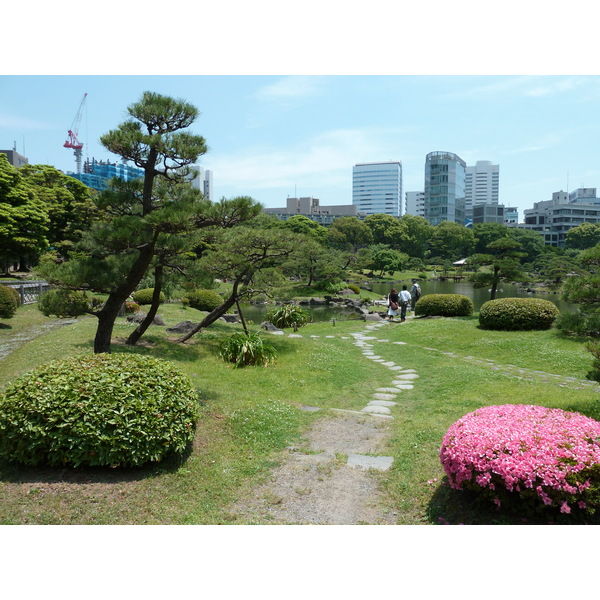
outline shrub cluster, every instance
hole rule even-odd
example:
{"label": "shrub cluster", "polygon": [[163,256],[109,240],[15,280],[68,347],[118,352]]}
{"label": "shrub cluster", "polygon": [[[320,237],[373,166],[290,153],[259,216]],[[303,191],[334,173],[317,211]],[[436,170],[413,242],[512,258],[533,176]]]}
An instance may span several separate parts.
{"label": "shrub cluster", "polygon": [[126,301],[125,304],[125,313],[128,314],[134,314],[140,311],[141,308],[139,304],[135,302],[131,301]]}
{"label": "shrub cluster", "polygon": [[235,368],[240,368],[246,366],[267,366],[276,360],[276,351],[274,347],[269,344],[264,342],[260,336],[256,333],[244,334],[246,333],[235,333],[224,341],[221,345],[220,350],[221,357],[227,362],[234,363]]}
{"label": "shrub cluster", "polygon": [[361,294],[360,289],[358,285],[350,283],[346,285],[347,289],[353,290],[352,291],[356,294]]}
{"label": "shrub cluster", "polygon": [[440,453],[440,458],[452,488],[473,490],[499,507],[516,509],[523,515],[535,514],[545,508],[567,514],[574,510],[594,515],[600,505],[600,422],[577,413],[537,406],[509,405],[484,407],[466,415],[451,426],[444,437]]}
{"label": "shrub cluster", "polygon": [[87,313],[89,304],[87,296],[85,292],[65,289],[51,289],[40,296],[38,303],[38,309],[46,316],[56,316],[60,318],[71,317],[77,317]]}
{"label": "shrub cluster", "polygon": [[223,299],[216,291],[209,289],[197,289],[187,294],[187,297],[189,306],[197,310],[211,312],[222,304],[223,304]]}
{"label": "shrub cluster", "polygon": [[138,466],[150,461],[158,461],[172,454],[182,454],[193,438],[198,412],[198,397],[190,381],[170,363],[150,357],[131,354],[99,354],[70,358],[45,364],[15,380],[0,398],[0,456],[8,461],[28,465],[71,466]]}
{"label": "shrub cluster", "polygon": [[[133,293],[132,297],[135,302],[140,305],[148,305],[152,303],[152,299],[154,291],[154,288],[147,288],[138,290]],[[164,303],[166,299],[165,295],[161,290],[160,295],[160,304]]]}
{"label": "shrub cluster", "polygon": [[532,298],[502,298],[489,301],[483,304],[480,310],[479,317],[480,326],[485,329],[502,330],[543,330],[551,327],[560,312],[556,305],[547,300]]}
{"label": "shrub cluster", "polygon": [[415,316],[444,316],[448,317],[457,316],[468,316],[472,315],[474,308],[473,302],[469,297],[458,294],[429,294],[421,297],[415,304]]}
{"label": "shrub cluster", "polygon": [[298,306],[293,304],[284,305],[270,311],[266,314],[266,318],[278,328],[293,327],[300,327],[310,323],[312,319],[311,314]]}
{"label": "shrub cluster", "polygon": [[13,317],[20,303],[20,297],[18,293],[15,289],[8,286],[0,285],[0,318],[8,319]]}
{"label": "shrub cluster", "polygon": [[576,313],[568,312],[562,312],[557,318],[555,322],[555,327],[565,334],[586,337],[600,337],[600,311],[594,308],[584,309],[580,306]]}

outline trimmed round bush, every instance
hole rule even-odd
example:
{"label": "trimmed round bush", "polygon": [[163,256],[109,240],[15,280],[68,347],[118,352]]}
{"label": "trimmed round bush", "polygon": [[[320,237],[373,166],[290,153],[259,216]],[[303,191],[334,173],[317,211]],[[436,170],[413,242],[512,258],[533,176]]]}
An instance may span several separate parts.
{"label": "trimmed round bush", "polygon": [[88,312],[88,298],[85,292],[63,289],[52,289],[42,294],[39,299],[38,304],[38,309],[46,316],[56,316],[60,318],[71,317],[78,317]]}
{"label": "trimmed round bush", "polygon": [[[148,305],[152,303],[152,299],[154,291],[154,288],[146,288],[135,291],[132,295],[133,301],[140,305]],[[160,304],[165,302],[166,298],[163,292],[161,290],[160,295]]]}
{"label": "trimmed round bush", "polygon": [[480,310],[479,317],[480,326],[485,329],[502,330],[543,330],[551,328],[560,311],[551,301],[533,298],[502,298],[489,301],[483,304]]}
{"label": "trimmed round bush", "polygon": [[594,515],[600,505],[600,422],[578,413],[536,406],[508,404],[481,408],[464,416],[450,427],[443,439],[440,457],[451,487],[458,490],[466,489],[477,492],[486,500],[501,508],[517,509],[521,514],[535,514],[545,508],[552,511],[568,514],[572,511]]}
{"label": "trimmed round bush", "polygon": [[358,285],[350,283],[351,284],[347,284],[346,288],[351,290],[356,294],[360,294],[360,289]]}
{"label": "trimmed round bush", "polygon": [[12,292],[16,292],[14,289],[7,286],[0,285],[0,318],[8,319],[13,317],[20,303],[20,299],[17,293],[17,300]]}
{"label": "trimmed round bush", "polygon": [[468,316],[472,315],[474,308],[473,302],[469,297],[458,294],[429,294],[421,297],[415,304],[415,316],[444,316],[448,317],[461,316]]}
{"label": "trimmed round bush", "polygon": [[223,299],[216,291],[208,289],[198,289],[189,293],[187,296],[189,302],[189,306],[197,310],[211,312],[215,309],[223,304]]}
{"label": "trimmed round bush", "polygon": [[159,461],[172,454],[182,454],[193,439],[198,412],[198,396],[190,380],[171,363],[151,357],[132,354],[97,354],[70,358],[45,364],[25,374],[13,382],[0,397],[0,456],[8,461],[28,465],[69,466],[138,466],[151,461]]}
{"label": "trimmed round bush", "polygon": [[14,298],[16,303],[17,303],[17,307],[21,305],[21,296],[18,290],[15,288],[11,286],[2,286],[5,287],[11,293]]}

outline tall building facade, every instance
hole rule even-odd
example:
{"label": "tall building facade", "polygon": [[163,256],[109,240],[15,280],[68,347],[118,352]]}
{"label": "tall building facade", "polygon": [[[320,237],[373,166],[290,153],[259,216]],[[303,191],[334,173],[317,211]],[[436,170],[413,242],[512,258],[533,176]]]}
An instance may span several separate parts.
{"label": "tall building facade", "polygon": [[406,199],[405,214],[424,217],[425,213],[425,207],[424,192],[420,191],[407,191],[405,195]]}
{"label": "tall building facade", "polygon": [[211,170],[208,170],[198,165],[192,165],[191,168],[198,173],[191,181],[193,187],[201,191],[206,199],[213,201],[213,174]]}
{"label": "tall building facade", "polygon": [[437,225],[445,220],[465,225],[465,191],[466,163],[456,154],[438,151],[429,153],[426,157],[425,166],[424,206],[425,212],[425,217],[431,225]]}
{"label": "tall building facade", "polygon": [[474,166],[467,166],[465,170],[465,209],[467,218],[471,218],[473,209],[476,205],[487,204],[497,205],[499,201],[499,165],[494,164],[490,161],[477,161]]}
{"label": "tall building facade", "polygon": [[28,158],[20,154],[14,148],[11,150],[0,150],[0,154],[5,154],[7,157],[9,163],[13,166],[18,168],[29,163]]}
{"label": "tall building facade", "polygon": [[363,220],[366,216],[365,214],[358,212],[356,206],[352,205],[343,205],[321,206],[319,198],[309,197],[293,198],[287,197],[286,207],[276,208],[265,208],[263,212],[277,216],[281,220],[286,220],[295,215],[302,215],[322,225],[329,225],[334,222],[337,218],[350,216]]}
{"label": "tall building facade", "polygon": [[124,163],[112,163],[109,161],[97,161],[93,159],[90,161],[86,159],[83,169],[83,173],[79,173],[67,172],[68,175],[79,180],[89,187],[99,191],[107,190],[110,179],[115,178],[121,179],[125,181],[135,180],[144,176],[144,170]]}
{"label": "tall building facade", "polygon": [[388,162],[358,163],[353,168],[353,182],[352,203],[358,211],[367,214],[387,214],[399,217],[403,215],[402,206],[402,163],[398,161],[390,161]]}

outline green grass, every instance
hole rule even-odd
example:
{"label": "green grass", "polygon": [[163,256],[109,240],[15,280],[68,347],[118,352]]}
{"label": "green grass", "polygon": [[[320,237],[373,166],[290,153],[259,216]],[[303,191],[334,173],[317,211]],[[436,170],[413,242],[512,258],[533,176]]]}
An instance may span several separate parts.
{"label": "green grass", "polygon": [[[394,374],[380,364],[366,358],[347,336],[365,328],[362,321],[314,323],[300,329],[303,338],[263,335],[277,349],[278,359],[274,366],[234,369],[217,355],[221,341],[242,327],[218,322],[181,346],[161,327],[152,326],[137,348],[115,343],[112,352],[136,352],[172,361],[191,378],[201,395],[202,413],[192,451],[185,460],[133,469],[29,469],[0,463],[0,524],[211,524],[240,523],[227,507],[256,484],[265,480],[282,456],[282,447],[293,443],[314,420],[328,417],[328,408],[362,409],[375,388],[390,385]],[[537,404],[578,411],[600,419],[598,388],[563,387],[535,376],[533,382],[471,360],[469,356],[584,380],[592,359],[581,341],[565,338],[555,330],[531,332],[496,332],[480,330],[476,318],[412,319],[402,325],[390,325],[377,334],[391,343],[374,342],[376,354],[421,374],[413,389],[401,392],[394,410],[393,433],[386,452],[395,459],[391,470],[379,475],[386,502],[398,515],[399,524],[458,523],[520,523],[518,517],[505,517],[475,506],[468,497],[444,486],[444,473],[438,457],[441,441],[449,426],[466,413],[486,405],[509,403]],[[25,370],[55,358],[92,351],[96,320],[88,316],[57,329],[48,330],[8,355],[1,363],[0,389]],[[8,327],[0,328],[0,345],[10,337],[52,322],[32,307],[21,307]],[[184,320],[200,321],[201,312],[175,304],[164,304],[159,311],[169,326]],[[119,318],[112,339],[123,340],[134,327]],[[299,411],[300,404],[321,408],[320,412]]]}

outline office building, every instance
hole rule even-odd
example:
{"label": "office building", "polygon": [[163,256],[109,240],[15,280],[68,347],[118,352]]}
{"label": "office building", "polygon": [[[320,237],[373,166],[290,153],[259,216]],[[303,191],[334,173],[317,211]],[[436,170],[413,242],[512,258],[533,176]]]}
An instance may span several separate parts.
{"label": "office building", "polygon": [[406,197],[406,202],[404,214],[424,217],[425,213],[425,197],[424,192],[420,191],[413,191],[409,192],[407,191],[405,195]]}
{"label": "office building", "polygon": [[128,165],[124,163],[112,163],[109,161],[97,161],[95,159],[85,161],[82,173],[67,172],[68,175],[79,180],[89,187],[99,191],[107,190],[109,181],[113,178],[117,178],[126,181],[138,179],[144,176],[144,171],[136,167]]}
{"label": "office building", "polygon": [[437,151],[429,153],[426,157],[425,168],[424,207],[425,217],[431,225],[437,225],[445,220],[465,225],[465,182],[466,162],[453,153]]}
{"label": "office building", "polygon": [[198,165],[192,165],[190,168],[198,174],[190,181],[193,187],[201,191],[206,199],[213,201],[213,174],[211,170],[207,170]]}
{"label": "office building", "polygon": [[477,161],[475,166],[467,166],[465,170],[465,210],[467,218],[473,217],[472,208],[480,204],[497,205],[499,201],[499,165],[494,164],[490,161]]}
{"label": "office building", "polygon": [[358,163],[353,168],[353,180],[352,203],[358,211],[367,215],[374,214],[388,214],[398,217],[402,215],[402,163],[398,161],[390,161],[388,162]]}
{"label": "office building", "polygon": [[20,154],[14,148],[11,150],[0,150],[0,154],[5,154],[7,157],[9,163],[13,166],[17,168],[29,163],[28,159],[24,156]]}
{"label": "office building", "polygon": [[345,217],[356,217],[360,219],[364,219],[366,215],[357,211],[356,205],[346,205],[320,206],[319,198],[307,197],[300,198],[287,198],[286,207],[278,208],[264,208],[265,213],[274,215],[281,220],[286,220],[292,216],[297,215],[302,215],[322,225],[330,225],[336,218]]}

